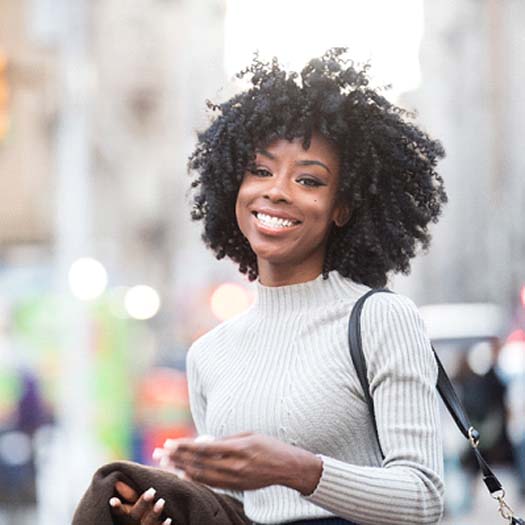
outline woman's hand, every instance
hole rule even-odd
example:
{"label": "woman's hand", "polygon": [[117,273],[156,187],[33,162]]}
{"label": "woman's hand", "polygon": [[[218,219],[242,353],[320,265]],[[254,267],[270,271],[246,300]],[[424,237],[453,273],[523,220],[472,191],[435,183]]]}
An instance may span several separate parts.
{"label": "woman's hand", "polygon": [[299,491],[304,495],[313,493],[322,473],[322,462],[320,458],[305,450],[282,442],[272,437],[250,433],[243,433],[212,441],[198,442],[185,439],[177,440],[167,440],[163,449],[154,456],[165,465],[185,472],[184,478],[216,487],[237,490],[252,490],[272,485],[284,485]]}
{"label": "woman's hand", "polygon": [[155,500],[156,489],[151,488],[140,495],[130,486],[120,481],[116,481],[115,488],[122,498],[115,497],[111,498],[109,502],[112,514],[118,519],[118,523],[122,525],[171,525],[172,521],[170,517],[162,520],[161,516],[164,508],[165,500],[161,498]]}

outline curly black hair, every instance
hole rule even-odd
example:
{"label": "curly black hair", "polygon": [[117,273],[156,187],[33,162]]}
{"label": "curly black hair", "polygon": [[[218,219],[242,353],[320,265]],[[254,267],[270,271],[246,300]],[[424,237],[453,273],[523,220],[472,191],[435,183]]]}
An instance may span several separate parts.
{"label": "curly black hair", "polygon": [[321,57],[310,61],[299,74],[283,70],[275,57],[270,63],[261,61],[256,54],[251,65],[236,75],[239,79],[247,76],[252,86],[218,106],[208,101],[208,107],[217,114],[210,126],[198,136],[197,146],[189,159],[189,170],[196,172],[197,178],[192,182],[193,194],[192,219],[204,221],[203,240],[219,259],[227,256],[240,265],[238,269],[252,280],[258,277],[256,256],[238,227],[235,214],[235,203],[240,184],[246,171],[253,168],[256,148],[263,148],[277,139],[302,139],[304,148],[308,149],[313,132],[319,133],[336,146],[340,159],[339,197],[348,205],[352,217],[345,226],[331,228],[323,269],[324,279],[332,269],[357,282],[373,287],[385,286],[388,272],[410,273],[410,261],[419,245],[426,251],[430,242],[429,223],[436,222],[447,199],[442,179],[435,170],[438,160],[444,156],[442,145],[409,121],[414,115],[392,104],[376,90],[369,87],[368,64],[358,66],[346,58],[346,48],[332,48]]}

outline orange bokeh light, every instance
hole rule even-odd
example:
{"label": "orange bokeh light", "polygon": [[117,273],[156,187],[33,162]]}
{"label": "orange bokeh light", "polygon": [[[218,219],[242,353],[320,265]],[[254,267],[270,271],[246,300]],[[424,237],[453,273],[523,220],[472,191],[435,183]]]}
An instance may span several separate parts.
{"label": "orange bokeh light", "polygon": [[223,283],[214,290],[210,298],[210,307],[215,317],[221,321],[229,319],[247,309],[251,303],[251,295],[245,287],[235,283]]}

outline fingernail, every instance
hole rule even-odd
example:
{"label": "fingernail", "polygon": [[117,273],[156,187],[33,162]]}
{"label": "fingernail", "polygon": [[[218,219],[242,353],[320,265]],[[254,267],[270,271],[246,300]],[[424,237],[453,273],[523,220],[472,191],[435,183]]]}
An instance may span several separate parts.
{"label": "fingernail", "polygon": [[150,488],[144,493],[143,498],[146,501],[152,501],[156,493],[156,491],[154,488]]}
{"label": "fingernail", "polygon": [[172,519],[171,518],[167,518],[162,524],[163,525],[171,525],[172,521]]}
{"label": "fingernail", "polygon": [[178,445],[178,441],[175,439],[166,439],[166,441],[164,443],[164,447],[166,448],[175,449]]}
{"label": "fingernail", "polygon": [[159,513],[161,512],[164,506],[165,502],[166,501],[162,498],[158,499],[153,508],[154,512]]}
{"label": "fingernail", "polygon": [[152,454],[152,458],[157,461],[164,457],[166,453],[164,449],[162,448],[155,448]]}
{"label": "fingernail", "polygon": [[120,501],[118,498],[114,497],[112,497],[109,501],[109,505],[113,507],[115,507],[119,506],[121,502]]}
{"label": "fingernail", "polygon": [[206,443],[211,442],[215,440],[215,437],[211,435],[209,435],[203,434],[205,435],[200,435],[194,439],[195,443]]}

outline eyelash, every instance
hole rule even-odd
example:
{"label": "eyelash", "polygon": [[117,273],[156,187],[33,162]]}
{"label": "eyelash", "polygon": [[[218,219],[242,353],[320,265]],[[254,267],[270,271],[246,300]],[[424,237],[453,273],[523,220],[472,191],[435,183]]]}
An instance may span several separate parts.
{"label": "eyelash", "polygon": [[[307,177],[302,177],[298,180],[303,186],[308,187],[318,187],[326,185],[317,180],[313,178]],[[252,170],[251,169],[251,173],[257,176],[268,176],[266,175],[260,175],[261,172],[271,175],[271,174],[267,169],[261,168],[256,168]]]}

